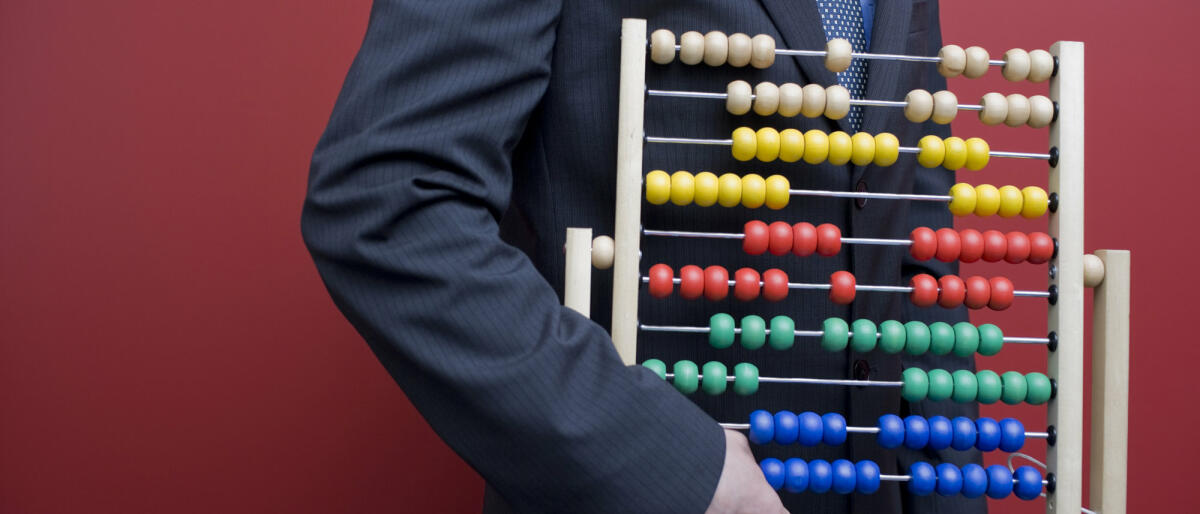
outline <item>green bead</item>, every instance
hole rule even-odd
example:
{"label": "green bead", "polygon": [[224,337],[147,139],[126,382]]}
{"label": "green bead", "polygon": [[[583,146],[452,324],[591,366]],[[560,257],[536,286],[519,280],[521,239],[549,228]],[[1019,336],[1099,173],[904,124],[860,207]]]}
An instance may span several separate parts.
{"label": "green bead", "polygon": [[849,337],[849,328],[845,320],[838,318],[827,318],[823,324],[823,333],[821,342],[821,346],[828,351],[841,351],[845,349],[848,343]]}
{"label": "green bead", "polygon": [[716,313],[710,319],[710,325],[709,342],[712,347],[718,349],[727,349],[733,345],[735,338],[735,321],[733,317],[726,313]]}
{"label": "green bead", "polygon": [[780,315],[772,318],[770,324],[769,346],[776,350],[785,350],[789,349],[794,345],[795,337],[795,322],[789,317]]}
{"label": "green bead", "polygon": [[687,360],[676,361],[673,369],[674,377],[674,385],[677,390],[684,394],[691,394],[697,391],[698,387],[698,367],[694,362]]}
{"label": "green bead", "polygon": [[764,319],[756,315],[749,315],[742,318],[741,323],[741,346],[747,349],[754,350],[761,348],[766,343],[766,323]]}
{"label": "green bead", "polygon": [[740,363],[735,366],[734,371],[735,378],[734,385],[734,393],[741,396],[746,396],[754,394],[758,389],[758,385],[759,373],[757,367],[749,363]]}
{"label": "green bead", "polygon": [[853,336],[851,342],[851,347],[854,351],[862,353],[869,352],[874,349],[877,343],[877,332],[875,323],[866,319],[858,319],[853,322],[852,329]]}
{"label": "green bead", "polygon": [[902,396],[906,401],[913,402],[922,401],[927,397],[929,390],[929,383],[928,376],[925,371],[919,368],[908,368],[903,371],[902,378],[903,385],[901,390]]}
{"label": "green bead", "polygon": [[978,386],[977,397],[977,401],[982,404],[993,404],[1001,398],[1003,389],[1000,376],[993,371],[989,370],[981,370],[976,373],[976,379]]}
{"label": "green bead", "polygon": [[952,376],[954,384],[953,387],[952,399],[958,403],[976,402],[978,390],[978,382],[975,374],[969,370],[961,369],[953,372]]}
{"label": "green bead", "polygon": [[955,342],[955,333],[953,328],[948,323],[942,322],[934,322],[929,325],[931,336],[930,352],[935,355],[947,355],[953,350]]}
{"label": "green bead", "polygon": [[658,359],[650,359],[643,362],[643,367],[647,368],[653,371],[662,379],[666,380],[666,364],[662,361]]}
{"label": "green bead", "polygon": [[727,387],[727,369],[725,365],[719,362],[713,361],[708,361],[703,367],[702,389],[707,394],[716,396],[724,393]]}
{"label": "green bead", "polygon": [[896,354],[903,350],[905,346],[905,328],[903,324],[895,320],[887,320],[880,323],[879,328],[880,334],[879,345],[880,349],[889,354]]}
{"label": "green bead", "polygon": [[978,351],[980,355],[987,356],[993,356],[1000,352],[1004,344],[1002,330],[997,326],[993,324],[985,324],[978,327],[980,341]]}
{"label": "green bead", "polygon": [[928,351],[930,345],[931,335],[929,326],[922,322],[913,320],[905,323],[906,335],[905,347],[907,352],[911,355],[922,355]]}
{"label": "green bead", "polygon": [[931,401],[941,401],[949,398],[953,395],[954,385],[953,377],[950,372],[944,369],[934,369],[927,372],[929,380],[929,390],[928,399]]}
{"label": "green bead", "polygon": [[953,351],[956,356],[963,357],[972,357],[980,345],[980,334],[978,329],[973,325],[967,322],[959,322],[954,325],[955,339]]}
{"label": "green bead", "polygon": [[1040,405],[1045,403],[1051,399],[1053,390],[1050,379],[1044,374],[1036,372],[1025,374],[1025,379],[1028,386],[1028,391],[1025,401],[1030,404],[1035,405]]}
{"label": "green bead", "polygon": [[1025,400],[1028,388],[1025,376],[1018,372],[1014,371],[1010,371],[1001,374],[1002,386],[1002,401],[1007,404],[1012,405],[1019,404]]}

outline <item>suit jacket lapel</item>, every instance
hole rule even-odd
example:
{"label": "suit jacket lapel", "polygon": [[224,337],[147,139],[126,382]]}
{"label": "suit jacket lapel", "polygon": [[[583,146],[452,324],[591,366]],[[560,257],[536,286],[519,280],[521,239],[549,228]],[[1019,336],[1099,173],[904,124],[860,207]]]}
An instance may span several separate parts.
{"label": "suit jacket lapel", "polygon": [[[902,54],[906,51],[907,38],[911,21],[912,3],[908,1],[894,0],[880,0],[878,4],[873,28],[871,53]],[[903,68],[922,65],[897,61],[871,60],[868,65],[866,98],[880,100],[898,100],[897,84]],[[889,126],[891,115],[898,113],[899,109],[889,108],[867,108],[864,113],[863,130],[872,134],[884,131]]]}
{"label": "suit jacket lapel", "polygon": [[[782,48],[812,50],[824,49],[826,41],[818,10],[814,0],[760,0],[783,39],[778,46]],[[796,57],[795,59],[808,82],[826,86],[836,83],[836,76],[825,68],[823,59],[816,57]]]}

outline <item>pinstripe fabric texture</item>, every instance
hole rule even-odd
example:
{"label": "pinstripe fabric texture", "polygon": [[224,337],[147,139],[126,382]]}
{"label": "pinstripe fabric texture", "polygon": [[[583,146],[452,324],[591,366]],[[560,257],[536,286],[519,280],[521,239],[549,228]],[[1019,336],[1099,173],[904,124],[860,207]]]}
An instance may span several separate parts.
{"label": "pinstripe fabric texture", "polygon": [[[620,18],[643,17],[655,28],[771,34],[783,46],[820,48],[825,40],[813,0],[721,1],[446,0],[431,2],[377,0],[372,10],[368,31],[313,158],[302,223],[304,238],[335,302],[437,433],[490,483],[489,512],[704,512],[717,481],[725,447],[717,421],[741,421],[754,408],[845,412],[852,423],[924,407],[904,405],[894,391],[802,389],[765,385],[757,397],[683,397],[647,370],[622,366],[606,334],[612,281],[607,273],[594,273],[594,323],[560,306],[565,228],[578,225],[612,234]],[[646,206],[644,226],[665,229],[737,231],[747,219],[833,222],[855,237],[898,237],[915,225],[944,226],[951,221],[945,210],[879,202],[858,209],[850,201],[802,200],[779,212]],[[838,269],[851,269],[862,283],[899,283],[915,272],[950,273],[950,264],[908,262],[895,249],[859,250],[828,258],[745,257],[736,244],[645,239],[645,263],[780,267],[799,280],[819,280]],[[651,168],[786,174],[796,188],[850,189],[864,179],[874,191],[943,192],[953,181],[953,174],[915,169],[912,160],[886,169],[739,163],[721,149],[648,144],[644,163]],[[830,304],[822,295],[797,295],[779,304],[643,300],[639,316],[647,322],[699,324],[715,312],[794,316],[800,326],[813,326],[827,316],[961,320],[960,311],[902,313],[904,302],[875,295],[850,308]],[[694,337],[666,335],[643,341],[639,358],[758,361],[763,375],[846,377],[856,359],[868,360],[876,378],[898,378],[901,364],[896,356],[831,354],[804,344],[787,353],[715,352]],[[836,130],[840,125],[825,119],[736,119],[715,104],[656,98],[646,103],[646,133],[721,138],[740,124]],[[730,80],[834,83],[819,61],[782,58],[769,70],[652,65],[647,78],[655,87],[721,91]],[[940,45],[936,2],[880,3],[872,46],[882,50],[934,55]],[[794,512],[933,512],[983,503],[908,497],[893,483],[871,497],[802,494],[785,497]],[[870,441],[841,448],[765,448],[773,457],[875,458],[888,473],[921,456],[883,452]],[[912,88],[944,89],[934,68],[882,68],[889,90],[868,79],[868,91],[893,100]],[[864,131],[886,125],[906,144],[945,127],[913,125],[883,108],[864,111]],[[944,406],[954,415],[974,415],[964,406]]]}

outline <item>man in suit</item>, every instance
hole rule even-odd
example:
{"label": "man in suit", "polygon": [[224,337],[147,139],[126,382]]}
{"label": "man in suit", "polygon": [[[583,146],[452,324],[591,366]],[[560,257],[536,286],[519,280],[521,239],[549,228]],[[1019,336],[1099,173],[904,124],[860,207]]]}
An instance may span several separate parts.
{"label": "man in suit", "polygon": [[[446,0],[435,2],[376,0],[366,35],[314,157],[302,222],[304,238],[334,300],[437,433],[485,478],[490,487],[484,510],[497,512],[776,512],[781,500],[765,484],[742,434],[722,430],[716,422],[742,422],[752,409],[841,412],[852,425],[872,425],[881,413],[976,416],[975,406],[906,404],[893,389],[764,385],[754,397],[684,397],[645,368],[624,366],[610,344],[606,309],[597,308],[594,322],[560,306],[565,228],[592,227],[600,234],[612,232],[620,19],[645,17],[654,28],[770,34],[782,48],[823,48],[826,37],[817,4],[833,0],[576,1]],[[748,218],[835,223],[850,237],[904,237],[913,226],[945,226],[952,222],[943,205],[878,200],[796,199],[783,212],[646,205],[642,224],[651,229],[737,231]],[[954,173],[920,169],[906,157],[890,168],[737,162],[722,148],[647,144],[645,168],[786,175],[794,188],[945,194]],[[734,243],[643,239],[643,270],[655,262],[783,269],[798,281],[820,281],[836,270],[849,270],[864,284],[904,284],[914,273],[954,274],[956,265],[910,261],[903,248],[856,246],[829,258],[746,257]],[[903,366],[965,368],[973,363],[952,356],[912,358],[880,354],[832,353],[802,342],[788,352],[717,351],[685,334],[641,338],[639,359],[755,361],[764,375],[897,380]],[[852,306],[833,305],[821,294],[794,294],[779,304],[650,300],[644,293],[639,316],[646,323],[702,325],[713,312],[793,316],[799,327],[817,327],[825,317],[961,321],[965,311],[917,310],[896,294],[862,294]],[[724,138],[738,125],[855,130],[846,120],[733,117],[712,101],[649,99],[646,104],[646,134]],[[838,79],[815,58],[780,58],[768,69],[650,64],[646,81],[656,88],[722,92],[730,80],[834,84]],[[862,26],[874,52],[935,55],[941,44],[937,1],[882,1]],[[873,495],[784,495],[791,509],[826,512],[983,511],[983,500],[913,496],[893,482]],[[869,438],[858,437],[839,447],[769,447],[764,456],[877,460],[884,473],[904,473],[913,460],[978,461],[976,452],[883,451]],[[946,84],[932,65],[878,61],[869,64],[864,95],[873,99],[900,99],[911,89],[942,90]],[[896,109],[867,108],[860,129],[872,133],[891,131],[907,146],[926,134],[948,135],[946,127],[908,123]],[[610,305],[611,278],[597,272],[592,305]]]}

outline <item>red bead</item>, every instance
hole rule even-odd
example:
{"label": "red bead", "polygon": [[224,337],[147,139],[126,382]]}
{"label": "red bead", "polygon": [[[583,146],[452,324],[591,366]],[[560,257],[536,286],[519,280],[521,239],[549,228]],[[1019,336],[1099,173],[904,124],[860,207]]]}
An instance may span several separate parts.
{"label": "red bead", "polygon": [[749,268],[740,268],[735,273],[734,297],[742,301],[750,301],[755,299],[759,296],[761,287],[760,282],[761,278],[758,272]]}
{"label": "red bead", "polygon": [[984,251],[982,255],[982,259],[987,262],[998,262],[1004,259],[1007,251],[1007,239],[1002,232],[995,230],[987,230],[982,233],[984,244]]}
{"label": "red bead", "polygon": [[968,307],[972,309],[980,309],[988,305],[991,295],[989,282],[986,278],[979,276],[971,276],[965,280],[966,293],[964,303]]}
{"label": "red bead", "polygon": [[705,281],[703,269],[695,265],[686,265],[680,269],[680,276],[681,280],[679,293],[682,298],[690,300],[698,299],[703,296]]}
{"label": "red bead", "polygon": [[783,300],[788,295],[788,277],[784,271],[777,269],[768,269],[762,273],[763,284],[762,293],[763,298],[769,301],[775,302]]}
{"label": "red bead", "polygon": [[919,274],[912,277],[910,284],[912,290],[910,297],[913,304],[919,307],[929,307],[935,304],[938,298],[938,282],[932,275],[926,274]]}
{"label": "red bead", "polygon": [[793,242],[792,251],[796,256],[805,257],[812,255],[816,250],[818,242],[818,238],[816,228],[810,223],[802,222],[793,225]]}
{"label": "red bead", "polygon": [[959,260],[965,263],[972,263],[978,261],[982,256],[984,252],[984,240],[982,234],[978,231],[974,229],[965,229],[959,232],[961,248]]}
{"label": "red bead", "polygon": [[656,298],[664,298],[671,295],[673,288],[673,271],[671,267],[665,264],[660,263],[652,266],[648,271],[649,281],[648,287],[650,295]]}
{"label": "red bead", "polygon": [[831,287],[830,292],[830,297],[833,302],[837,304],[849,304],[854,300],[856,291],[856,285],[854,276],[850,272],[844,271],[837,271],[832,274],[830,280]]}
{"label": "red bead", "polygon": [[793,246],[792,235],[792,226],[785,222],[778,221],[772,223],[768,226],[769,234],[769,252],[774,255],[783,255],[789,252]]}
{"label": "red bead", "polygon": [[1031,242],[1028,236],[1022,232],[1014,231],[1006,234],[1007,244],[1007,249],[1004,261],[1014,264],[1023,262],[1029,257],[1031,250]]}
{"label": "red bead", "polygon": [[927,227],[917,227],[909,234],[912,242],[910,249],[910,253],[915,260],[924,261],[931,259],[936,253],[937,247],[937,238],[934,231]]}
{"label": "red bead", "polygon": [[1034,232],[1029,234],[1030,248],[1030,253],[1027,261],[1033,264],[1040,264],[1045,263],[1053,258],[1054,250],[1054,241],[1052,237],[1045,233],[1041,232]]}
{"label": "red bead", "polygon": [[836,255],[840,250],[842,244],[841,239],[841,233],[838,227],[828,223],[817,225],[816,229],[818,237],[817,254],[828,257]]}
{"label": "red bead", "polygon": [[990,298],[988,303],[988,307],[996,311],[1004,310],[1012,305],[1014,298],[1014,287],[1011,281],[1007,278],[1001,276],[991,277],[989,282],[990,288]]}
{"label": "red bead", "polygon": [[729,281],[729,276],[727,271],[724,267],[714,265],[705,268],[704,272],[705,276],[704,293],[705,297],[711,301],[719,301],[724,299],[728,295]]}
{"label": "red bead", "polygon": [[937,247],[935,256],[939,261],[946,262],[952,262],[958,259],[961,252],[961,243],[959,233],[951,228],[940,228],[935,233],[937,240]]}
{"label": "red bead", "polygon": [[750,220],[744,226],[744,230],[743,249],[745,253],[752,255],[760,255],[767,251],[769,244],[769,233],[767,225],[764,222],[756,220]]}
{"label": "red bead", "polygon": [[959,277],[955,275],[944,275],[938,279],[939,290],[937,303],[944,308],[954,308],[962,305],[966,294],[966,287],[964,281]]}

